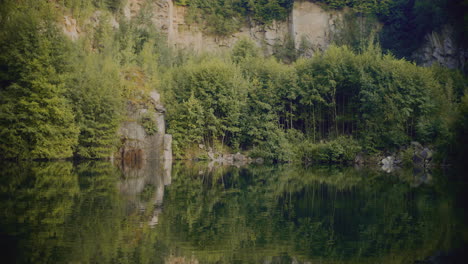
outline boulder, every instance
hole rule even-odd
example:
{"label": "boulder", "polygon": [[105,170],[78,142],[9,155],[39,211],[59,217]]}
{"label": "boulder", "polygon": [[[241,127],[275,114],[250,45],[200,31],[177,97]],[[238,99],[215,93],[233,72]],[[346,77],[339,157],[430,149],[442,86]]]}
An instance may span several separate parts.
{"label": "boulder", "polygon": [[433,155],[431,150],[426,147],[427,148],[425,148],[421,151],[419,155],[425,160],[429,160],[432,159],[432,155]]}
{"label": "boulder", "polygon": [[215,160],[215,155],[211,148],[209,148],[209,152],[208,150],[207,154],[210,159],[211,160]]}
{"label": "boulder", "polygon": [[384,166],[393,166],[395,159],[393,156],[389,156],[385,158],[381,161],[381,164]]}
{"label": "boulder", "polygon": [[412,141],[411,144],[412,147],[417,150],[422,150],[423,148],[423,147],[420,143],[416,141]]}
{"label": "boulder", "polygon": [[155,110],[159,113],[165,113],[166,111],[165,107],[161,106],[163,105],[158,104],[155,106]]}
{"label": "boulder", "polygon": [[233,156],[235,162],[236,161],[242,161],[246,160],[246,157],[238,152]]}
{"label": "boulder", "polygon": [[380,161],[382,165],[381,169],[388,173],[394,171],[395,167],[395,158],[392,156],[388,156]]}
{"label": "boulder", "polygon": [[358,153],[360,154],[357,154],[354,160],[354,163],[360,165],[364,164],[365,162],[364,157],[362,153]]}
{"label": "boulder", "polygon": [[264,159],[262,158],[256,158],[255,161],[257,164],[263,164],[264,163]]}
{"label": "boulder", "polygon": [[224,154],[222,158],[225,162],[233,162],[234,158],[234,155],[232,154]]}
{"label": "boulder", "polygon": [[166,111],[165,107],[160,103],[160,95],[158,92],[154,91],[153,91],[151,92],[150,92],[149,96],[153,105],[155,110],[159,113],[165,113]]}
{"label": "boulder", "polygon": [[418,166],[424,164],[424,158],[423,158],[417,154],[415,154],[414,156],[413,154],[412,162],[413,160],[413,164]]}
{"label": "boulder", "polygon": [[151,91],[149,94],[149,95],[152,100],[154,104],[159,104],[160,102],[160,95],[159,93],[155,91]]}

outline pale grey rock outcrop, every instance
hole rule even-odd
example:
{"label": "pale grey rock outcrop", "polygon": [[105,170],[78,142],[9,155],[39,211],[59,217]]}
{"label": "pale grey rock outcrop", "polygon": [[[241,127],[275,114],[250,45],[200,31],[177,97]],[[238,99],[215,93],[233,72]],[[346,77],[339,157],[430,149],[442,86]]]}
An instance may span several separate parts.
{"label": "pale grey rock outcrop", "polygon": [[419,65],[426,66],[430,66],[435,63],[438,63],[443,66],[453,69],[459,69],[464,70],[468,59],[468,51],[462,47],[457,43],[455,31],[453,27],[449,25],[445,25],[442,29],[430,33],[425,36],[424,42],[420,48],[413,53],[412,57]]}
{"label": "pale grey rock outcrop", "polygon": [[[116,158],[127,164],[139,164],[149,160],[172,160],[172,136],[165,133],[165,119],[164,121],[165,110],[159,101],[160,97],[158,93],[154,91],[150,93],[149,102],[143,103],[127,102],[127,120],[121,124],[118,134],[121,139],[122,145]],[[146,131],[139,121],[144,117],[149,116],[156,125],[158,131],[150,136]]]}

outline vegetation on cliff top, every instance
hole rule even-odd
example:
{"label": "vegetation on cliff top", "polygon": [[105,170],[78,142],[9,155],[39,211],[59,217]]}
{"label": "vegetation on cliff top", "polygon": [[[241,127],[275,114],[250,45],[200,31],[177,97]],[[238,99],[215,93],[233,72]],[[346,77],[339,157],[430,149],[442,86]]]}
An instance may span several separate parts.
{"label": "vegetation on cliff top", "polygon": [[174,4],[179,5],[188,6],[188,21],[201,23],[206,26],[206,30],[210,33],[218,35],[228,35],[239,30],[242,25],[247,22],[248,17],[254,19],[257,23],[264,24],[269,24],[276,20],[284,20],[288,17],[294,1],[292,0],[259,0],[255,1],[249,0],[176,0]]}

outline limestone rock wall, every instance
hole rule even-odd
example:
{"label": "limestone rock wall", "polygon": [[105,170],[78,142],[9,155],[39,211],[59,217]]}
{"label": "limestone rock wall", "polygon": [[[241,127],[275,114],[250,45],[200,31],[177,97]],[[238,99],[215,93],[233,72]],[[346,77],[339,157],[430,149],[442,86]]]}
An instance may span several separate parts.
{"label": "limestone rock wall", "polygon": [[[269,54],[273,52],[272,48],[274,44],[281,42],[287,37],[292,37],[295,42],[296,48],[298,48],[302,39],[306,39],[314,50],[323,50],[330,44],[331,36],[337,21],[341,17],[341,13],[337,11],[326,11],[316,4],[308,1],[296,1],[289,17],[286,21],[273,22],[271,25],[260,25],[252,23],[241,28],[240,31],[228,36],[216,36],[205,33],[200,27],[200,25],[190,24],[185,20],[187,8],[182,6],[176,6],[172,0],[155,0],[151,6],[153,23],[163,32],[167,34],[169,43],[175,47],[192,49],[197,52],[207,51],[212,52],[220,51],[224,49],[232,47],[239,39],[245,37],[253,40]],[[129,20],[138,13],[139,8],[142,8],[142,0],[129,0],[124,10],[125,15]]]}
{"label": "limestone rock wall", "polygon": [[299,48],[300,43],[304,39],[311,43],[314,49],[323,50],[330,44],[333,32],[336,30],[337,24],[344,14],[338,11],[327,11],[323,9],[318,5],[314,3],[306,1],[295,1],[291,16],[291,23],[290,34],[294,37],[296,48]]}
{"label": "limestone rock wall", "polygon": [[[122,142],[122,145],[116,158],[120,160],[123,167],[127,166],[134,167],[144,167],[146,162],[156,160],[172,160],[172,139],[171,135],[167,135],[164,130],[166,130],[164,117],[165,111],[159,100],[160,96],[157,92],[153,91],[149,97],[149,103],[144,100],[139,103],[129,101],[127,104],[127,120],[122,123],[118,133]],[[157,134],[149,135],[140,123],[141,117],[148,116],[148,114],[157,127]]]}
{"label": "limestone rock wall", "polygon": [[[128,0],[123,10],[124,19],[131,19],[138,15],[142,8],[151,13],[151,19],[154,25],[167,35],[168,41],[173,47],[190,49],[199,52],[215,52],[224,50],[231,47],[241,38],[245,37],[253,40],[270,56],[273,52],[273,46],[277,43],[282,43],[286,37],[293,38],[297,50],[304,41],[309,45],[308,50],[302,51],[311,56],[316,51],[325,50],[330,44],[340,22],[344,17],[344,11],[325,10],[319,5],[308,0],[296,0],[290,15],[286,21],[274,22],[270,25],[258,25],[253,22],[243,27],[237,32],[229,36],[216,36],[205,33],[202,29],[202,25],[191,24],[186,21],[187,8],[182,6],[176,6],[173,0],[154,0],[147,6],[145,0]],[[456,41],[453,27],[447,25],[440,30],[429,34],[424,38],[424,44],[411,56],[417,63],[424,66],[429,66],[436,62],[450,68],[465,69],[468,57],[468,50],[461,48]],[[87,24],[96,25],[99,21],[102,12],[97,11],[82,25],[78,25],[76,20],[71,15],[64,15],[61,25],[65,34],[74,41],[86,33],[82,30]],[[112,28],[119,29],[119,24],[115,17],[111,17]]]}

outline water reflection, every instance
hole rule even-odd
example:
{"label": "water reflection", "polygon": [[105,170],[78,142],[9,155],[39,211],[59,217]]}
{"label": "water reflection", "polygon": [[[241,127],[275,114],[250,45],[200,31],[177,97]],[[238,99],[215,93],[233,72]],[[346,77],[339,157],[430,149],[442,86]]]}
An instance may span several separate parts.
{"label": "water reflection", "polygon": [[138,209],[143,213],[148,209],[152,210],[152,215],[149,224],[152,228],[158,223],[159,215],[162,211],[161,208],[163,203],[165,187],[166,186],[171,184],[171,179],[172,161],[162,160],[141,160],[138,164],[132,163],[127,163],[123,160],[118,164],[122,172],[123,176],[118,183],[118,188],[122,196],[126,198],[128,210]]}
{"label": "water reflection", "polygon": [[457,198],[445,176],[441,177],[438,172],[433,172],[430,180],[422,180],[421,175],[410,170],[402,170],[389,174],[376,170],[332,167],[320,168],[305,168],[289,166],[214,167],[199,163],[191,164],[177,163],[172,166],[158,161],[140,163],[133,166],[96,161],[76,164],[68,162],[30,163],[2,163],[0,190],[0,241],[8,260],[18,263],[272,263],[414,263],[462,247],[468,237],[464,215],[457,207]]}
{"label": "water reflection", "polygon": [[74,198],[80,193],[77,176],[72,173],[72,164],[65,162],[56,162],[58,163],[46,164],[40,163],[33,166],[26,164],[17,165],[12,163],[1,163],[0,208],[0,233],[2,250],[6,250],[3,259],[15,259],[19,263],[36,263],[49,262],[54,254],[54,249],[63,245],[67,234],[66,221],[74,205]]}
{"label": "water reflection", "polygon": [[400,171],[400,175],[383,175],[377,171],[331,168],[258,167],[247,170],[231,170],[216,174],[200,176],[197,168],[189,169],[183,166],[180,178],[177,169],[165,200],[172,206],[165,208],[164,216],[171,220],[178,219],[173,225],[162,225],[170,229],[167,233],[172,239],[188,256],[190,252],[197,252],[199,261],[230,263],[238,261],[255,263],[262,262],[296,262],[318,261],[322,263],[350,262],[357,263],[407,263],[430,256],[435,249],[448,249],[454,246],[455,232],[450,212],[450,201],[443,197],[430,186],[423,186],[419,189],[412,188],[413,175]]}

